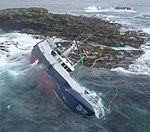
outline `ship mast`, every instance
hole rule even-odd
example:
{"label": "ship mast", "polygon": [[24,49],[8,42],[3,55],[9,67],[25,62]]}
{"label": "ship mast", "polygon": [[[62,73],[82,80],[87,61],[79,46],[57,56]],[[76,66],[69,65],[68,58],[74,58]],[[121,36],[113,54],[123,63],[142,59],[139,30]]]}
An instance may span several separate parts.
{"label": "ship mast", "polygon": [[66,58],[71,52],[71,51],[76,50],[77,50],[77,43],[74,39],[74,41],[72,41],[71,46],[62,53]]}

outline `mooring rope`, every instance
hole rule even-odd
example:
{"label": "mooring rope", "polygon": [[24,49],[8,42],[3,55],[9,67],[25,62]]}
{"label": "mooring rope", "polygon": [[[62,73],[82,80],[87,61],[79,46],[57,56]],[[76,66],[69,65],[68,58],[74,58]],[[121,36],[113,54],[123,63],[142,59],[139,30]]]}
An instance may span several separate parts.
{"label": "mooring rope", "polygon": [[[109,102],[108,107],[108,108],[103,105],[103,108],[108,112],[112,111],[111,110],[112,104],[114,100],[118,94],[119,92],[118,87],[116,87],[113,85],[104,80],[105,79],[99,78],[109,86],[112,88],[116,89],[115,92],[114,96],[113,96]],[[97,62],[99,58],[95,60],[95,64],[96,63],[96,60]],[[96,64],[92,65],[91,68],[95,65]]]}
{"label": "mooring rope", "polygon": [[[118,88],[112,85],[106,81],[101,78],[101,80],[108,84],[109,86],[116,89],[116,91],[114,95],[111,99],[109,103],[108,108],[106,108],[103,104],[103,108],[108,112],[112,111],[111,110],[111,107],[114,100],[118,94],[119,90],[118,92]],[[84,57],[82,52],[77,43],[78,42],[76,42],[78,50],[79,50],[80,59],[80,63],[79,61],[80,65],[77,69],[79,70],[75,70],[73,73],[76,71],[79,71],[80,69],[83,65],[83,59]],[[83,43],[86,41],[96,33],[99,32],[98,30],[92,33],[87,37],[83,40],[80,42]],[[95,60],[91,67],[91,68],[94,67],[94,66],[99,59],[100,61],[100,58],[99,58]]]}

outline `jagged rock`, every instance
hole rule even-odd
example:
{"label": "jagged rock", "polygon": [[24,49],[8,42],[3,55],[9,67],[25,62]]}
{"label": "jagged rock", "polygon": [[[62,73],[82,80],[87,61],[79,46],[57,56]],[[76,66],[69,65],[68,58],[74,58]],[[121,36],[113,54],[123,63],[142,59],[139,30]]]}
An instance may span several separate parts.
{"label": "jagged rock", "polygon": [[89,18],[82,16],[74,16],[66,14],[56,14],[48,13],[48,10],[41,8],[16,8],[14,9],[5,9],[0,11],[0,28],[6,30],[19,30],[20,32],[36,34],[53,36],[64,37],[68,38],[69,39],[75,39],[84,40],[88,36],[92,36],[88,38],[87,42],[93,41],[94,42],[109,46],[120,46],[129,45],[135,47],[139,47],[143,41],[138,35],[136,32],[127,32],[123,34],[120,33],[121,24],[112,23],[96,18]]}
{"label": "jagged rock", "polygon": [[132,10],[132,8],[130,7],[115,7],[115,9],[124,10]]}
{"label": "jagged rock", "polygon": [[[85,56],[83,65],[91,67],[95,67],[99,68],[101,67],[110,68],[114,68],[120,66],[126,68],[136,59],[143,53],[141,50],[127,51],[123,50],[117,51],[110,48],[102,48],[98,46],[87,45],[92,42],[92,43],[101,44],[107,46],[119,47],[130,46],[137,48],[139,48],[141,44],[145,41],[146,34],[142,33],[141,31],[137,32],[133,31],[129,31],[122,33],[120,30],[122,25],[114,23],[110,23],[109,21],[105,21],[97,18],[89,18],[82,16],[74,16],[66,14],[53,14],[48,12],[48,10],[41,8],[16,8],[14,9],[5,9],[0,11],[0,28],[7,31],[14,30],[18,30],[23,33],[37,34],[47,36],[47,35],[51,36],[64,37],[67,39],[72,40],[76,39],[82,41],[86,40],[84,45],[80,45],[80,48],[89,53],[84,54]],[[75,53],[77,54],[72,55],[72,58],[79,59],[79,52]],[[122,7],[116,7],[116,9],[123,9],[130,10],[130,8]],[[91,55],[91,51],[97,52],[95,53],[97,54]],[[63,46],[66,47],[69,43],[64,43]],[[90,36],[87,40],[85,39]]]}
{"label": "jagged rock", "polygon": [[[133,63],[143,52],[142,50],[115,50],[107,47],[103,48],[100,46],[81,45],[80,47],[82,50],[83,56],[85,56],[83,60],[84,63],[83,64],[84,66],[100,68],[107,68],[109,69],[118,67],[122,67],[126,69],[127,69],[129,65]],[[70,57],[77,60],[80,59],[79,51],[78,50],[75,56],[74,54]],[[96,54],[89,54],[93,52],[96,52]]]}

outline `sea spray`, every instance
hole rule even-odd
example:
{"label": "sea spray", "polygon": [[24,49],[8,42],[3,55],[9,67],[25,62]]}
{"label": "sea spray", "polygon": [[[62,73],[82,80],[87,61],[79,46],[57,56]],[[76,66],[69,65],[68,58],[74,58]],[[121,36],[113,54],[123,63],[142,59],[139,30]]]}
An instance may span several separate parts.
{"label": "sea spray", "polygon": [[[26,75],[31,73],[31,71],[33,71],[29,64],[29,62],[28,58],[33,45],[40,41],[39,39],[36,39],[31,35],[16,33],[4,33],[0,34],[0,40],[1,46],[6,46],[8,50],[7,52],[0,52],[0,61],[1,59],[0,66],[0,95],[6,95],[2,93],[4,93],[9,92],[10,88],[16,85],[21,81],[22,77],[26,76]],[[16,45],[17,44],[19,45]],[[12,86],[9,86],[10,85]]]}
{"label": "sea spray", "polygon": [[104,109],[102,100],[101,95],[100,93],[96,93],[96,92],[90,90],[88,93],[88,96],[86,96],[86,94],[81,95],[88,100],[92,106],[95,112],[95,114],[97,118],[101,118],[105,116],[105,110]]}

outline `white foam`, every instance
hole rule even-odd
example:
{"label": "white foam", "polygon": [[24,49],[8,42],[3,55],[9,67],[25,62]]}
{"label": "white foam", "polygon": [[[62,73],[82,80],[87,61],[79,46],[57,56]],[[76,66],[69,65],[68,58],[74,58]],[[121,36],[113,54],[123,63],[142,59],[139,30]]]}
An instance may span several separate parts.
{"label": "white foam", "polygon": [[102,7],[91,6],[84,8],[85,10],[85,12],[98,12],[102,9],[100,8]]}
{"label": "white foam", "polygon": [[124,69],[125,68],[119,67],[111,69],[111,71],[116,71],[120,73],[133,73],[129,71]]}
{"label": "white foam", "polygon": [[[149,58],[150,54],[150,50],[147,50],[146,50],[145,54],[144,54],[139,58],[135,61],[135,63],[130,65],[128,70],[135,73],[139,74],[143,74],[148,75],[150,74],[150,56]],[[150,49],[150,47],[148,48]]]}
{"label": "white foam", "polygon": [[128,69],[126,71],[125,69],[120,67],[112,69],[112,71],[115,71],[123,73],[128,73],[137,74],[146,75],[150,75],[150,56],[149,58],[150,54],[150,43],[145,43],[147,44],[143,44],[141,47],[141,48],[145,53],[136,60],[135,61],[134,63],[130,65]]}
{"label": "white foam", "polygon": [[134,62],[135,63],[130,65],[128,70],[137,74],[144,74],[149,75],[150,73],[150,56],[149,58],[150,54],[150,42],[148,42],[144,44],[141,46],[141,48],[145,53]]}
{"label": "white foam", "polygon": [[89,6],[85,8],[84,7],[85,12],[89,13],[87,12],[91,13],[90,12],[96,13],[101,12],[111,13],[109,12],[120,13],[136,13],[136,11],[132,10],[122,9],[108,8],[106,8],[102,9],[102,8],[98,6],[95,6],[91,5],[93,6]]}
{"label": "white foam", "polygon": [[[0,34],[0,43],[2,43],[1,45],[9,47],[7,48],[8,52],[0,52],[0,60],[1,58],[0,67],[0,72],[2,75],[5,71],[6,72],[10,75],[14,77],[15,77],[24,73],[26,71],[23,69],[27,68],[24,66],[27,64],[29,64],[29,59],[30,53],[33,47],[36,43],[40,41],[40,39],[37,39],[33,37],[33,35],[22,34],[18,33],[6,33],[4,34]],[[23,68],[24,67],[26,68]]]}
{"label": "white foam", "polygon": [[95,112],[95,116],[98,118],[101,118],[105,116],[105,111],[103,105],[102,98],[101,97],[101,93],[97,93],[93,91],[89,91],[89,93],[87,97],[86,94],[81,95],[84,96],[92,106]]}
{"label": "white foam", "polygon": [[[18,57],[18,55],[23,54],[29,53],[31,50],[33,46],[34,45],[41,40],[33,38],[33,36],[31,35],[16,33],[7,33],[5,34],[1,34],[0,37],[0,42],[5,44],[2,45],[8,46],[6,45],[9,44],[8,47],[9,53],[11,56],[15,56]],[[16,44],[18,45],[15,45]]]}
{"label": "white foam", "polygon": [[92,18],[93,16],[96,17],[101,18],[107,21],[110,21],[111,23],[115,23],[128,25],[132,25],[133,23],[133,18],[134,16],[137,12],[138,11],[130,10],[117,9],[113,8],[101,8],[99,9],[98,7],[94,6],[90,6],[86,8],[84,8],[84,13],[85,11],[87,16],[87,13],[90,17],[92,14]]}
{"label": "white foam", "polygon": [[147,33],[150,34],[150,28],[145,28],[141,30],[144,30],[142,31]]}
{"label": "white foam", "polygon": [[123,47],[111,47],[112,49],[117,50],[128,50],[126,51],[135,50],[140,50],[138,49],[130,46],[127,46]]}

